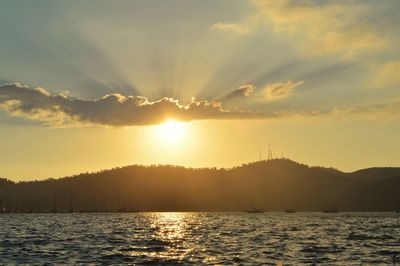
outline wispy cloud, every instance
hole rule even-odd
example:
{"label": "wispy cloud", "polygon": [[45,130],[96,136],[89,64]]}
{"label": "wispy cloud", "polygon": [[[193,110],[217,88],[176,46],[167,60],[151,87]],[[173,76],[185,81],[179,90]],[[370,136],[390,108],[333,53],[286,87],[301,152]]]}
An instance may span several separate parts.
{"label": "wispy cloud", "polygon": [[220,31],[229,32],[241,35],[241,34],[245,34],[250,32],[251,28],[252,27],[248,24],[242,23],[244,24],[236,23],[220,23],[222,22],[214,24],[210,27],[211,30],[215,30]]}
{"label": "wispy cloud", "polygon": [[380,32],[368,18],[373,11],[372,6],[365,3],[354,1],[330,1],[326,2],[302,0],[252,0],[258,9],[258,14],[255,14],[240,22],[234,23],[218,23],[211,26],[211,29],[234,32],[243,35],[257,29],[257,25],[268,25],[272,26],[273,31],[282,38],[288,38],[296,43],[298,49],[310,55],[335,54],[340,54],[344,57],[350,57],[368,50],[385,47],[389,41],[389,37]]}
{"label": "wispy cloud", "polygon": [[398,61],[393,61],[387,62],[382,65],[378,65],[377,69],[376,70],[376,74],[373,76],[371,84],[372,87],[381,88],[390,87],[400,87],[400,60],[396,60]]}
{"label": "wispy cloud", "polygon": [[378,120],[387,119],[398,119],[400,116],[400,99],[395,99],[395,100],[384,103],[377,104],[373,104],[361,106],[357,106],[341,107],[334,108],[325,113],[320,113],[324,115],[335,118],[346,119],[358,117],[365,119],[380,119]]}
{"label": "wispy cloud", "polygon": [[291,96],[296,88],[300,86],[305,82],[303,81],[294,82],[290,80],[289,81],[270,84],[266,86],[265,91],[265,95],[266,99],[271,100],[279,100]]}
{"label": "wispy cloud", "polygon": [[220,102],[194,99],[187,105],[182,105],[176,100],[169,98],[163,98],[157,101],[151,101],[142,96],[125,96],[118,94],[111,94],[95,100],[86,100],[69,97],[63,94],[55,94],[50,92],[43,88],[37,88],[33,89],[16,83],[0,86],[0,109],[4,110],[13,116],[21,117],[26,119],[38,121],[51,126],[63,126],[83,124],[92,124],[112,126],[120,126],[147,125],[160,123],[168,119],[175,119],[185,121],[209,119],[253,119],[261,116],[256,112],[246,111],[237,109],[233,110],[225,110]]}
{"label": "wispy cloud", "polygon": [[361,3],[344,1],[316,2],[318,1],[278,0],[259,0],[255,1],[261,12],[273,25],[276,32],[287,34],[302,39],[302,45],[308,53],[343,53],[348,56],[374,48],[383,47],[386,43],[385,36],[380,35],[374,27],[373,23],[369,23],[365,16],[372,12],[369,6]]}

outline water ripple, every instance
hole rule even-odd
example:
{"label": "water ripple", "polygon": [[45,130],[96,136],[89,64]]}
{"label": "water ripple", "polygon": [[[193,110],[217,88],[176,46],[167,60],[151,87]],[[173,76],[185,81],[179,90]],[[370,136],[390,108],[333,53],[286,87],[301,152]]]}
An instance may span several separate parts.
{"label": "water ripple", "polygon": [[166,265],[177,264],[229,264],[252,265],[258,264],[271,265],[327,264],[333,265],[392,264],[395,257],[400,257],[400,236],[399,215],[386,213],[358,213],[332,214],[310,213],[285,214],[279,213],[250,214],[244,213],[143,213],[121,214],[78,214],[0,214],[0,264],[41,264],[45,263],[68,264],[162,264]]}

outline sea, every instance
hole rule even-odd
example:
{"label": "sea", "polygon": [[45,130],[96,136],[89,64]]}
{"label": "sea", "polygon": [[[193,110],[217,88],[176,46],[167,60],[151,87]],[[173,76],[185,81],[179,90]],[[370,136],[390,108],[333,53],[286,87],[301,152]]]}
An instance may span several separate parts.
{"label": "sea", "polygon": [[0,264],[130,264],[173,265],[177,264],[214,265],[218,264],[257,265],[370,265],[400,265],[400,213],[284,213],[220,213],[160,212],[140,213],[112,213],[24,214],[0,214]]}

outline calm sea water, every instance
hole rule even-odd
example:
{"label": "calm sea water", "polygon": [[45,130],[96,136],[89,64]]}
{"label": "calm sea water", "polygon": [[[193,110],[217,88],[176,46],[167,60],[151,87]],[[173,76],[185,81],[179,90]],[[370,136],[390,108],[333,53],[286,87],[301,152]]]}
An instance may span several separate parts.
{"label": "calm sea water", "polygon": [[311,213],[297,213],[293,214],[275,213],[252,214],[244,213],[128,213],[124,214],[0,214],[0,264],[17,263],[61,263],[74,264],[78,263],[155,264],[245,264],[297,265],[306,264],[328,265],[393,264],[393,256],[400,252],[400,215],[393,213],[343,213],[333,214]]}

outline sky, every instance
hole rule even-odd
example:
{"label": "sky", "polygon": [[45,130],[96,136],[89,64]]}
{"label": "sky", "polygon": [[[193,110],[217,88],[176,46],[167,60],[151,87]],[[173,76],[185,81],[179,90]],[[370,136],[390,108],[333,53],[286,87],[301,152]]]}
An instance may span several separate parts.
{"label": "sky", "polygon": [[245,0],[188,1],[180,0],[155,1],[101,0],[67,1],[41,0],[33,2],[18,0],[5,0],[0,3],[0,175],[15,181],[57,177],[133,164],[170,164],[191,167],[232,167],[266,157],[268,142],[275,157],[283,157],[307,164],[325,166],[347,171],[376,166],[400,166],[400,39],[400,2],[396,0],[371,1]]}

